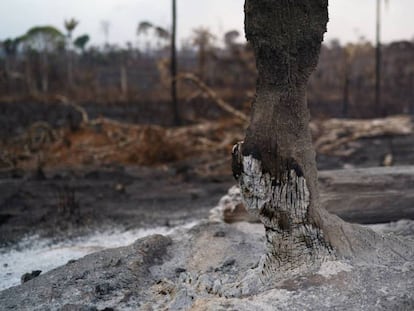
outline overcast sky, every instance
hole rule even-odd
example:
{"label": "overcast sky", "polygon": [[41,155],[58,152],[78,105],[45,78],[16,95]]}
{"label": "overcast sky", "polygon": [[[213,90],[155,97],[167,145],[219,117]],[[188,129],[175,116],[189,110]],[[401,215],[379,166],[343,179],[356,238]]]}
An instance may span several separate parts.
{"label": "overcast sky", "polygon": [[[147,20],[168,29],[171,21],[170,14],[171,0],[0,0],[0,40],[21,35],[34,25],[53,25],[63,30],[63,20],[74,17],[81,22],[75,31],[74,36],[89,33],[94,44],[101,44],[104,40],[104,36],[101,30],[101,21],[106,20],[110,22],[109,42],[123,45],[127,41],[136,42],[136,31],[137,25],[140,21]],[[220,36],[227,31],[234,29],[243,32],[243,6],[244,0],[177,0],[178,6],[178,22],[179,40],[188,37],[191,33],[191,29],[200,26],[207,26],[214,33]],[[330,0],[330,19],[326,41],[337,37],[342,43],[356,40],[362,36],[370,40],[374,40],[375,26],[375,6],[376,0]],[[383,10],[383,38],[385,42],[404,39],[411,41],[414,37],[414,19],[411,14],[414,10],[414,0],[390,0],[389,6]]]}

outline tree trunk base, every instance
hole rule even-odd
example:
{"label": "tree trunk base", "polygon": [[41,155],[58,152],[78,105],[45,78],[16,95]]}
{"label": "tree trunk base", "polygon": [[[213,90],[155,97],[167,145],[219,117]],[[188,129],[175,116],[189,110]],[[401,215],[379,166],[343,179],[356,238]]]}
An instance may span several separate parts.
{"label": "tree trunk base", "polygon": [[299,275],[305,275],[319,269],[323,262],[340,259],[369,263],[386,264],[403,259],[412,258],[413,250],[406,247],[399,238],[382,236],[367,228],[358,225],[347,223],[318,206],[313,206],[310,212],[311,195],[304,176],[300,174],[300,170],[288,167],[283,173],[275,177],[265,171],[262,166],[261,161],[251,155],[243,156],[242,151],[243,143],[238,143],[233,150],[233,173],[239,184],[245,206],[249,213],[260,220],[264,224],[266,235],[265,247],[266,251],[260,260],[257,268],[248,275],[241,283],[250,288],[249,283],[256,284],[259,280],[265,284],[272,283]]}
{"label": "tree trunk base", "polygon": [[259,267],[260,273],[264,279],[273,278],[277,275],[284,279],[287,275],[301,274],[310,269],[318,269],[322,262],[337,258],[333,249],[324,237],[324,233],[313,221],[309,213],[310,205],[310,193],[304,176],[293,168],[288,168],[277,177],[273,177],[263,169],[261,161],[251,156],[243,156],[241,150],[243,144],[239,143],[233,150],[234,167],[237,167],[235,174],[240,186],[245,205],[248,211],[264,224],[266,232],[266,253],[260,261]]}

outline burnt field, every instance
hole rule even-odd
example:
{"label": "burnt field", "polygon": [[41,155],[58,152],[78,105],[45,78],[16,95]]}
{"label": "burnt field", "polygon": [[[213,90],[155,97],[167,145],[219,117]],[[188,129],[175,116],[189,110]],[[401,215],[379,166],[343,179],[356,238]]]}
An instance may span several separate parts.
{"label": "burnt field", "polygon": [[[1,187],[0,204],[0,233],[2,245],[10,245],[28,235],[38,234],[60,240],[86,234],[100,229],[118,227],[126,229],[162,226],[174,226],[207,217],[209,211],[234,183],[231,173],[230,153],[233,144],[242,138],[246,122],[225,116],[222,111],[212,103],[202,103],[186,113],[209,116],[210,120],[188,121],[185,126],[174,128],[170,127],[168,103],[135,104],[131,103],[109,104],[86,104],[75,106],[57,102],[49,103],[24,103],[4,103],[0,105],[2,113],[0,125],[2,138],[0,183]],[[403,115],[384,119],[349,120],[343,119],[314,119],[311,126],[318,155],[318,169],[324,170],[386,166],[414,165],[414,138],[411,119]],[[86,121],[82,112],[88,116]]]}
{"label": "burnt field", "polygon": [[[82,116],[72,105],[63,103],[59,100],[48,100],[43,102],[31,99],[22,101],[6,101],[0,102],[0,140],[5,141],[9,140],[15,136],[21,134],[33,124],[37,122],[45,122],[49,124],[54,128],[65,127],[78,128],[82,120]],[[84,102],[79,105],[85,109],[90,118],[94,119],[99,117],[103,117],[132,124],[169,126],[173,126],[173,119],[170,100],[146,100],[144,101],[120,102],[108,102],[104,103],[92,102]],[[192,103],[182,103],[180,109],[185,112],[185,123],[190,124],[197,122],[199,118],[206,119],[217,119],[223,116],[223,112],[210,101],[207,99],[201,99]],[[250,99],[246,97],[231,98],[232,102],[244,103]]]}

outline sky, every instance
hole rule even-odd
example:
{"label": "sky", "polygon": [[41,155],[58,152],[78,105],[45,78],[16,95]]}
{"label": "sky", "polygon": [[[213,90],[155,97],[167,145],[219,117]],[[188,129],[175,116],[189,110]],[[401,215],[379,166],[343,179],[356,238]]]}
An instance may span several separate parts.
{"label": "sky", "polygon": [[[92,44],[101,44],[106,40],[101,27],[102,21],[110,22],[109,42],[123,45],[127,42],[136,43],[137,39],[136,31],[139,21],[149,21],[169,30],[171,22],[171,0],[0,0],[0,11],[2,15],[0,21],[0,40],[21,35],[34,25],[52,25],[64,31],[63,21],[73,17],[81,22],[74,32],[74,37],[86,33],[90,35]],[[227,30],[237,30],[243,34],[243,6],[244,0],[177,0],[178,10],[178,38],[179,42],[191,36],[191,30],[199,26],[208,27],[219,39]],[[375,33],[375,6],[376,0],[329,0],[329,6],[330,20],[325,40],[339,39],[341,43],[354,42],[363,37],[373,42]],[[399,40],[414,40],[414,19],[411,15],[414,10],[414,0],[389,0],[389,5],[383,8],[383,29],[382,36],[384,42]]]}

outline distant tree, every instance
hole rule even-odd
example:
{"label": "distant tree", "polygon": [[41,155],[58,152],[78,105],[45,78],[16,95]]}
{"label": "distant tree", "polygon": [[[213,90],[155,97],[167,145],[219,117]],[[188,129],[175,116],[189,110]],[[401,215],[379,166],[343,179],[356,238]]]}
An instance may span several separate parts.
{"label": "distant tree", "polygon": [[[176,21],[177,17],[176,8],[176,0],[172,0],[172,28],[171,33],[163,27],[157,26],[152,23],[148,21],[143,21],[138,24],[137,33],[138,36],[143,35],[148,35],[149,30],[153,30],[156,37],[158,41],[157,45],[160,50],[161,47],[160,40],[171,40],[170,47],[171,52],[170,61],[171,87],[171,100],[173,119],[174,125],[178,126],[181,125],[182,121],[180,117],[178,107],[177,84],[177,68],[176,45]],[[148,40],[147,45],[147,52],[149,52],[150,46]]]}
{"label": "distant tree", "polygon": [[[153,30],[153,33],[157,41],[157,48],[160,49],[161,47],[161,41],[165,41],[170,40],[171,36],[171,33],[163,27],[155,25],[147,21],[143,21],[138,24],[137,33],[138,36],[144,35],[148,36],[150,30]],[[149,40],[147,44],[149,48]]]}
{"label": "distant tree", "polygon": [[[145,46],[145,48],[147,53],[149,52],[151,48],[150,45],[150,41],[148,40],[148,36],[149,30],[153,28],[154,26],[153,24],[147,21],[143,21],[138,24],[137,30],[136,32],[138,37],[140,37],[144,35],[146,38],[146,42],[143,47],[143,50]],[[139,43],[138,44],[139,46]]]}
{"label": "distant tree", "polygon": [[9,66],[14,60],[17,54],[19,44],[21,40],[20,38],[8,38],[1,43],[2,49],[4,53],[5,57],[6,73],[10,70]]}
{"label": "distant tree", "polygon": [[143,21],[139,23],[137,30],[137,35],[143,34],[141,33],[147,34],[149,29],[151,29],[153,26],[153,24],[147,21]]}
{"label": "distant tree", "polygon": [[67,35],[70,39],[72,38],[72,34],[74,30],[77,26],[79,23],[79,21],[78,21],[73,18],[64,21],[64,26],[67,31]]}
{"label": "distant tree", "polygon": [[172,21],[171,44],[171,57],[170,61],[171,65],[170,70],[171,68],[171,93],[172,107],[174,119],[174,124],[177,126],[181,125],[182,121],[180,116],[178,107],[177,84],[177,66],[176,43],[176,29],[177,19],[176,0],[172,0]]}
{"label": "distant tree", "polygon": [[52,26],[37,26],[28,30],[26,34],[20,38],[21,42],[25,47],[29,47],[34,50],[41,52],[46,52],[50,53],[56,50],[64,45],[64,40],[65,36],[56,28]]}
{"label": "distant tree", "polygon": [[49,59],[50,54],[54,52],[59,49],[63,48],[65,39],[65,36],[56,28],[52,26],[37,26],[28,30],[26,34],[20,38],[22,44],[27,52],[34,51],[39,52],[41,56],[42,69],[42,73],[41,84],[43,92],[47,92],[49,87],[49,79],[48,75]]}
{"label": "distant tree", "polygon": [[160,50],[162,49],[162,41],[167,42],[170,40],[171,36],[170,32],[165,29],[164,28],[159,26],[155,26],[154,29],[155,36],[157,40],[157,49]]}
{"label": "distant tree", "polygon": [[109,42],[109,37],[110,27],[111,25],[109,21],[105,20],[104,20],[102,21],[101,22],[101,30],[104,35],[105,41],[105,46],[108,46]]}
{"label": "distant tree", "polygon": [[343,94],[343,98],[342,117],[346,118],[347,117],[349,116],[349,94],[351,75],[351,70],[352,66],[356,53],[356,51],[357,47],[353,44],[348,44],[343,48],[344,58],[343,67],[344,81]]}
{"label": "distant tree", "polygon": [[85,34],[84,35],[78,36],[73,42],[74,46],[81,50],[83,54],[85,51],[85,49],[87,44],[90,40],[90,39],[89,35]]}
{"label": "distant tree", "polygon": [[8,85],[11,85],[12,90],[14,86],[13,80],[18,77],[20,78],[21,76],[15,72],[15,68],[16,58],[18,51],[19,44],[21,40],[20,38],[9,38],[0,43],[4,54],[4,60],[5,78],[7,82]]}
{"label": "distant tree", "polygon": [[17,54],[18,46],[21,40],[20,38],[9,38],[5,40],[2,43],[3,50],[6,56],[14,56]]}
{"label": "distant tree", "polygon": [[121,50],[120,53],[120,79],[121,95],[123,100],[126,100],[128,96],[128,73],[127,68],[129,52],[128,50]]}
{"label": "distant tree", "polygon": [[[375,69],[376,67],[375,74],[375,102],[378,115],[384,115],[384,107],[382,107],[381,98],[381,65],[382,61],[381,40],[381,0],[376,0],[376,48]],[[388,6],[389,0],[384,0],[385,4]]]}
{"label": "distant tree", "polygon": [[170,39],[171,34],[165,29],[159,26],[156,26],[155,29],[156,36],[162,39],[166,40]]}
{"label": "distant tree", "polygon": [[73,65],[72,48],[73,44],[72,37],[72,33],[79,23],[78,21],[73,18],[64,21],[64,26],[67,32],[67,43],[66,47],[67,65],[68,82],[68,86],[70,89],[73,85]]}
{"label": "distant tree", "polygon": [[240,36],[240,32],[236,30],[232,30],[227,32],[226,32],[224,36],[224,42],[227,49],[231,49],[235,44],[235,40]]}
{"label": "distant tree", "polygon": [[201,80],[205,80],[205,73],[208,53],[211,51],[215,37],[208,28],[200,27],[193,30],[193,37],[192,41],[193,45],[197,48],[198,52],[198,74]]}

